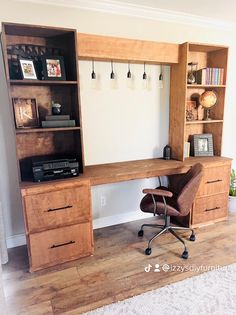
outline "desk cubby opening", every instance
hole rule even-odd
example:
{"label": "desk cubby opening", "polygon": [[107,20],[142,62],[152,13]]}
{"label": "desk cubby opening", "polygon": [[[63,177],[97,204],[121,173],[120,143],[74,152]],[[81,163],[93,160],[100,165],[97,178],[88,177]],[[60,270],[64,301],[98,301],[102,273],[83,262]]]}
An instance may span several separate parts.
{"label": "desk cubby opening", "polygon": [[32,157],[39,156],[47,156],[54,155],[60,157],[60,156],[71,157],[76,157],[79,162],[80,173],[83,173],[83,158],[81,149],[81,145],[80,138],[81,140],[80,130],[69,130],[65,131],[51,132],[53,131],[43,132],[18,134],[16,135],[17,153],[19,161],[20,171],[20,176],[22,181],[27,181],[32,180]]}

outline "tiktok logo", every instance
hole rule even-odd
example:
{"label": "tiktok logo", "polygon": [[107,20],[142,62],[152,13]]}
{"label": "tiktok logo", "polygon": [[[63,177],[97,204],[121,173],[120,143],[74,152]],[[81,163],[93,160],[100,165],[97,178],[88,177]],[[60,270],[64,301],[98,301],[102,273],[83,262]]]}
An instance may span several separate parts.
{"label": "tiktok logo", "polygon": [[144,268],[145,272],[150,272],[150,271],[152,267],[152,266],[153,265],[149,264]]}

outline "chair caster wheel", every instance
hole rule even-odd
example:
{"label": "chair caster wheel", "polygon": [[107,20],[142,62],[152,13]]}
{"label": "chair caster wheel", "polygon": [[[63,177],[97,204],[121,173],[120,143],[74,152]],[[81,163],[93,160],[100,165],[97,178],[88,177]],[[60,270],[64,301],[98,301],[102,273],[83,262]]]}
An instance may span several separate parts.
{"label": "chair caster wheel", "polygon": [[141,229],[138,233],[138,236],[141,237],[144,235],[143,229],[142,231]]}
{"label": "chair caster wheel", "polygon": [[152,253],[152,249],[150,248],[146,248],[145,253],[146,255],[150,255]]}
{"label": "chair caster wheel", "polygon": [[195,238],[195,234],[191,234],[190,238],[188,239],[191,241],[195,241],[196,237]]}
{"label": "chair caster wheel", "polygon": [[188,259],[188,251],[187,250],[183,250],[185,251],[183,252],[181,257],[184,259]]}

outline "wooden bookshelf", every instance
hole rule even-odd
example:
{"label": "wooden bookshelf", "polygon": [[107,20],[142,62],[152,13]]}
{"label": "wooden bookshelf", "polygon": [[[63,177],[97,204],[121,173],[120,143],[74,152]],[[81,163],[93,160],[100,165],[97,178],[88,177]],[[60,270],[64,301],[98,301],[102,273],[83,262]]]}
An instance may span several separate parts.
{"label": "wooden bookshelf", "polygon": [[[184,143],[190,140],[193,134],[211,133],[213,135],[214,151],[214,155],[221,157],[222,137],[224,117],[225,95],[227,68],[227,64],[228,48],[223,46],[189,43],[180,44],[180,62],[176,65],[172,65],[171,80],[170,103],[170,117],[169,136],[173,154],[173,158],[184,161]],[[199,107],[199,97],[203,92],[213,90],[217,96],[217,104],[210,109],[210,114],[211,120],[204,120],[186,121],[186,102],[194,100]],[[222,68],[224,69],[223,85],[192,84],[188,84],[187,80],[189,69],[188,64],[192,62],[197,64],[198,69],[209,67]]]}
{"label": "wooden bookshelf", "polygon": [[[52,156],[76,158],[79,163],[79,171],[81,175],[84,170],[83,146],[79,89],[79,79],[77,61],[77,34],[75,30],[40,26],[6,23],[2,23],[2,38],[4,58],[9,95],[10,110],[12,114],[12,124],[15,128],[16,146],[22,201],[24,211],[25,227],[28,250],[30,272],[63,262],[92,254],[93,250],[93,240],[92,227],[90,182],[84,179],[75,181],[71,179],[72,185],[70,179],[62,180],[57,184],[49,181],[43,185],[33,183],[32,164],[32,158],[38,156]],[[17,70],[17,63],[20,57],[11,55],[12,47],[26,53],[26,49],[43,48],[47,57],[47,51],[58,51],[63,59],[65,68],[65,80],[43,80],[43,77],[36,67],[40,61],[40,54],[34,62],[37,79],[28,80],[14,77],[15,72],[11,70]],[[13,98],[34,100],[38,107],[39,119],[39,126],[35,128],[16,128],[13,105]],[[62,105],[62,115],[69,115],[71,120],[75,120],[76,126],[72,127],[40,128],[42,122],[47,116],[52,114],[52,101]],[[28,193],[24,188],[24,183],[28,183],[29,187],[45,187],[37,193]],[[14,69],[12,61],[14,57]],[[57,56],[56,52],[52,57]]]}

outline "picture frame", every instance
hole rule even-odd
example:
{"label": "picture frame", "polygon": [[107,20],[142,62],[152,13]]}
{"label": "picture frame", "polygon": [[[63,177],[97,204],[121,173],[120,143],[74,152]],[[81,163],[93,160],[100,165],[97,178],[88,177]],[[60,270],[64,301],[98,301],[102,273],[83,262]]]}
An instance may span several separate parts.
{"label": "picture frame", "polygon": [[64,58],[61,56],[41,56],[43,73],[44,80],[66,80],[65,68],[64,63]]}
{"label": "picture frame", "polygon": [[12,99],[13,105],[16,129],[29,128],[36,128],[40,126],[39,119],[38,109],[36,101],[36,99],[32,98],[14,98]]}
{"label": "picture frame", "polygon": [[192,134],[191,145],[191,152],[193,156],[214,156],[213,147],[213,138],[212,134],[194,134],[193,136]]}
{"label": "picture frame", "polygon": [[186,121],[191,121],[198,120],[198,110],[196,101],[187,101],[186,106]]}
{"label": "picture frame", "polygon": [[36,80],[38,79],[37,76],[34,64],[34,61],[29,59],[19,59],[20,66],[22,77],[22,79],[27,79]]}

